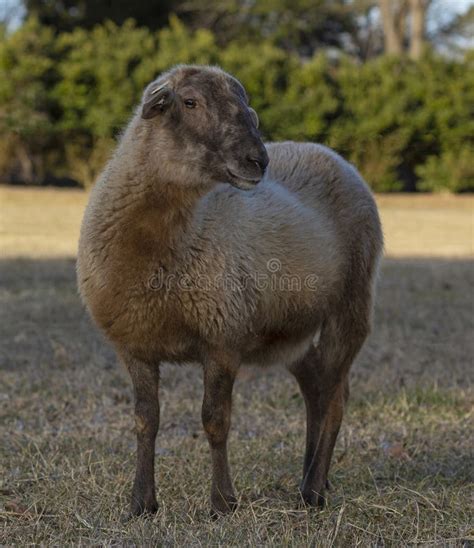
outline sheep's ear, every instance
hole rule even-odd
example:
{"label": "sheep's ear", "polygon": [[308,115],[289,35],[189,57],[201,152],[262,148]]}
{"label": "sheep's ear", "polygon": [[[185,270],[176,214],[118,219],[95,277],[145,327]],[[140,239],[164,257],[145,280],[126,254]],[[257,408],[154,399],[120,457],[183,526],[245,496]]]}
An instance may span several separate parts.
{"label": "sheep's ear", "polygon": [[168,82],[166,82],[158,86],[146,94],[146,98],[142,108],[141,118],[146,119],[150,119],[165,111],[168,106],[173,102],[174,96],[173,90],[168,87]]}
{"label": "sheep's ear", "polygon": [[256,112],[253,108],[249,107],[250,114],[254,123],[257,128],[259,127],[259,120],[258,116]]}

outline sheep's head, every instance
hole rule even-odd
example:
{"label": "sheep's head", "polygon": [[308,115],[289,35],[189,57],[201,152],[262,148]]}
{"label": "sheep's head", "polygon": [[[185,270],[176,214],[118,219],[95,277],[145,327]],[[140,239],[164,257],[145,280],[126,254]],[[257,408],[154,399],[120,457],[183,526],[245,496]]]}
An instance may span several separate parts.
{"label": "sheep's head", "polygon": [[180,66],[161,76],[147,87],[144,94],[141,113],[146,132],[150,154],[159,158],[161,172],[170,179],[186,185],[200,185],[204,182],[228,182],[241,189],[252,189],[262,178],[268,163],[268,156],[258,130],[258,117],[254,110],[249,107],[247,94],[239,81],[216,67]]}

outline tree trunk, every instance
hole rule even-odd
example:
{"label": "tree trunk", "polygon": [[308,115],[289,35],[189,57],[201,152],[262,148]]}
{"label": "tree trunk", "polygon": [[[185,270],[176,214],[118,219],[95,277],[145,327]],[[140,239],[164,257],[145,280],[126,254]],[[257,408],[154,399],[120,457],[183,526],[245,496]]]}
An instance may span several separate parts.
{"label": "tree trunk", "polygon": [[407,5],[406,0],[380,0],[380,8],[384,33],[385,53],[390,54],[399,55],[403,53],[404,47],[405,21],[406,17]]}
{"label": "tree trunk", "polygon": [[424,47],[424,43],[426,12],[429,2],[426,0],[410,0],[411,31],[409,55],[412,59],[417,60],[421,57]]}
{"label": "tree trunk", "polygon": [[35,175],[35,168],[32,156],[25,145],[19,144],[17,151],[17,156],[19,167],[18,173],[17,175],[19,182],[29,184],[36,184]]}

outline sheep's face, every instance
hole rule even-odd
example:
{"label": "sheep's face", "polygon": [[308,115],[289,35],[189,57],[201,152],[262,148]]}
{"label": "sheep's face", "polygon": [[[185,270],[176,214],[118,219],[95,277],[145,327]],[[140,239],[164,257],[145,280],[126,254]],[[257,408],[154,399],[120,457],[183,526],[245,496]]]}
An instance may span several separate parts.
{"label": "sheep's face", "polygon": [[176,68],[149,85],[145,91],[141,115],[148,130],[147,134],[151,145],[147,148],[160,163],[156,165],[161,173],[178,183],[194,186],[209,182],[228,182],[241,189],[252,189],[262,178],[269,161],[267,152],[259,134],[257,113],[249,107],[247,95],[243,87],[235,78],[216,68],[191,66]]}

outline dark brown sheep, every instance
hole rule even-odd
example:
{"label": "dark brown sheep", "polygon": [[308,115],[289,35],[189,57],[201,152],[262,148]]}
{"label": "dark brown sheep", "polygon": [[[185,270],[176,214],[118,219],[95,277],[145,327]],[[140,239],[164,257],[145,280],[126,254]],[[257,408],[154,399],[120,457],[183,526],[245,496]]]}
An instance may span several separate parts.
{"label": "dark brown sheep", "polygon": [[132,514],[155,511],[154,446],[159,423],[159,367],[162,362],[198,362],[204,369],[203,425],[210,444],[213,474],[211,500],[213,511],[225,512],[235,508],[236,500],[229,471],[226,448],[231,414],[231,391],[240,364],[282,363],[295,375],[304,397],[307,413],[307,434],[301,497],[309,505],[323,504],[330,462],[348,394],[348,371],[369,332],[376,272],[382,249],[382,232],[375,203],[364,181],[353,167],[329,149],[317,144],[277,143],[263,146],[257,127],[257,118],[239,81],[217,68],[179,65],[146,87],[142,104],[129,123],[112,158],[91,193],[82,226],[77,268],[80,293],[94,320],[115,347],[131,375],[134,387],[138,454],[131,506]]}

